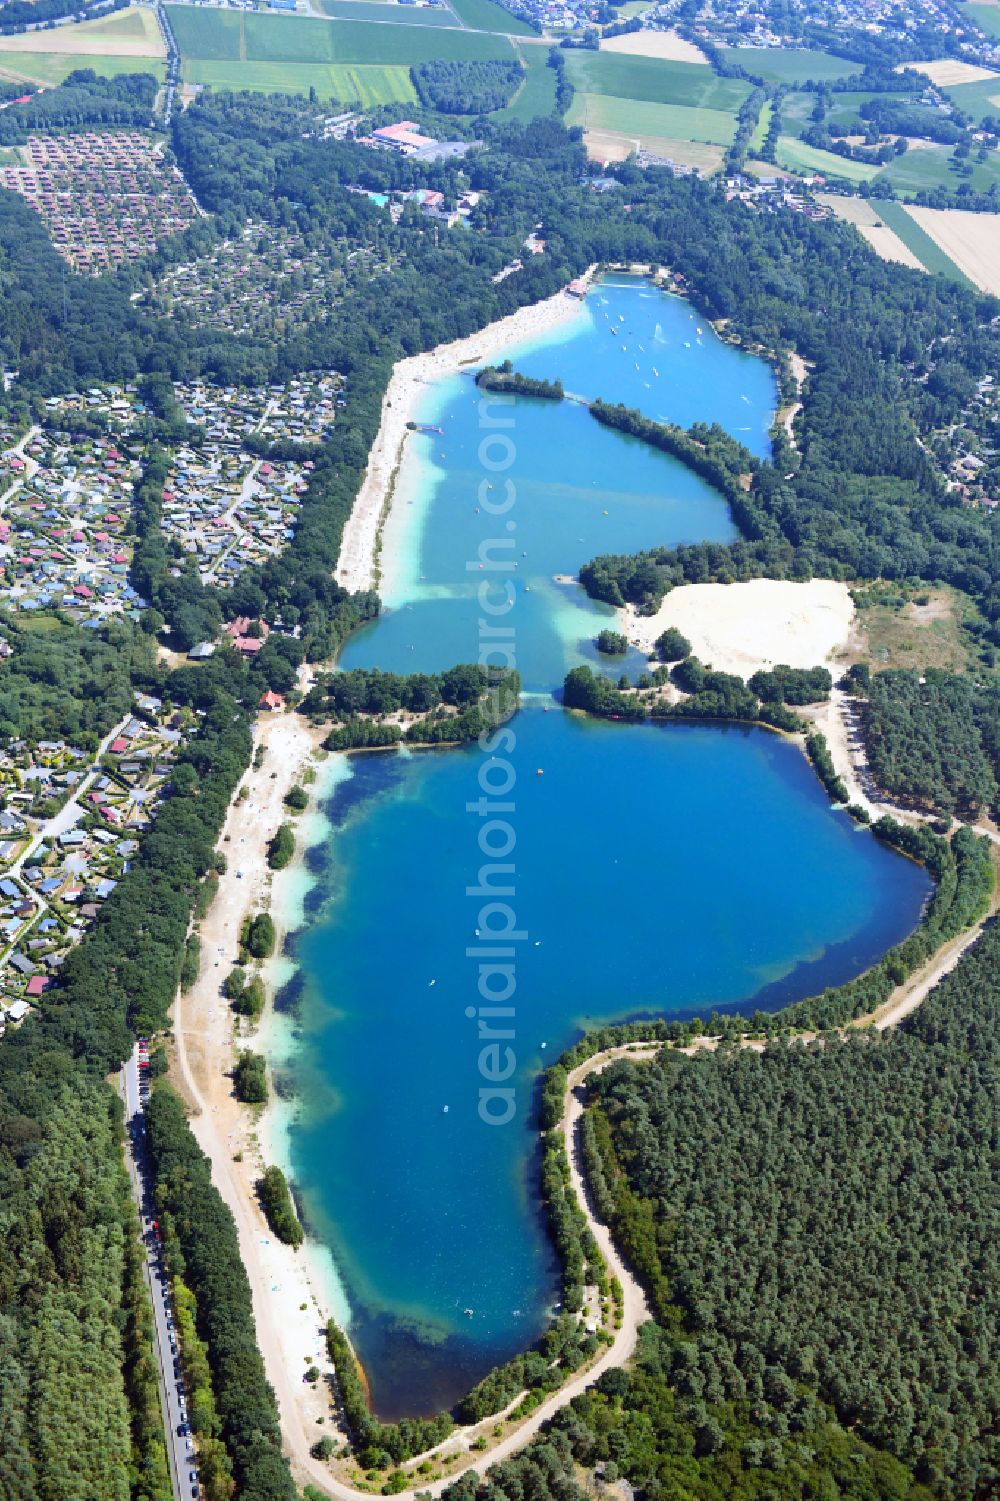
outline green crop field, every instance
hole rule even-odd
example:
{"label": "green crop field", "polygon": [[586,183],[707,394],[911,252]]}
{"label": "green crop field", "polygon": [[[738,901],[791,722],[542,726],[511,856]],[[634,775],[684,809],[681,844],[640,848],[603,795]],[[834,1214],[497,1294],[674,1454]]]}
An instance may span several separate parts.
{"label": "green crop field", "polygon": [[242,62],[224,62],[189,60],[183,64],[183,76],[186,81],[223,90],[289,93],[307,96],[311,87],[315,89],[317,98],[365,107],[394,102],[410,103],[417,101],[408,68],[397,66]]}
{"label": "green crop field", "polygon": [[1000,72],[993,77],[965,84],[950,86],[942,90],[951,101],[975,121],[980,122],[988,117],[1000,118]]}
{"label": "green crop field", "polygon": [[347,63],[405,66],[439,58],[450,60],[480,60],[511,57],[511,43],[504,37],[436,27],[389,25],[370,22],[210,10],[171,6],[168,13],[182,58],[209,61],[312,64]]}
{"label": "green crop field", "polygon": [[752,75],[771,81],[791,84],[844,78],[861,71],[861,65],[821,52],[802,49],[778,49],[741,47],[722,49],[724,56],[731,61],[740,64]]}
{"label": "green crop field", "polygon": [[208,60],[239,60],[241,55],[242,27],[243,16],[241,12],[218,9],[206,9],[182,5],[171,5],[164,8],[182,58],[195,57]]}
{"label": "green crop field", "polygon": [[71,72],[81,69],[90,69],[102,76],[109,77],[125,74],[149,73],[162,81],[165,75],[165,62],[159,58],[106,55],[16,51],[6,51],[0,47],[0,75],[16,79],[54,85],[61,83]]}
{"label": "green crop field", "polygon": [[555,109],[556,95],[556,80],[554,70],[547,65],[548,49],[528,46],[522,48],[514,47],[526,71],[526,76],[510,105],[494,114],[491,118],[527,122],[537,117],[551,115]]}
{"label": "green crop field", "polygon": [[879,170],[876,166],[852,161],[836,154],[811,147],[795,138],[783,135],[779,137],[777,153],[777,165],[785,170],[806,174],[820,173],[828,177],[837,177],[854,184],[870,180]]}
{"label": "green crop field", "polygon": [[574,98],[567,117],[567,124],[580,125],[589,130],[606,131],[642,140],[649,136],[729,146],[734,138],[736,125],[735,116],[721,111],[626,99],[594,94],[582,94],[578,92]]}
{"label": "green crop field", "polygon": [[471,29],[503,33],[521,36],[530,36],[535,35],[531,27],[493,0],[447,0],[451,7],[465,26]]}
{"label": "green crop field", "polygon": [[576,88],[583,93],[612,96],[624,100],[685,106],[735,113],[750,92],[750,86],[740,80],[719,78],[708,68],[702,65],[622,54],[576,50],[566,53],[567,73]]}
{"label": "green crop field", "polygon": [[910,215],[902,204],[889,200],[877,200],[872,205],[885,225],[896,233],[900,240],[908,247],[929,273],[940,273],[955,279],[970,288],[973,284],[927,233]]}
{"label": "green crop field", "polygon": [[968,159],[973,171],[969,177],[962,176],[952,165],[954,148],[946,146],[922,146],[908,151],[881,170],[878,180],[891,183],[896,193],[905,196],[942,186],[954,192],[966,181],[978,192],[987,192],[994,185],[1000,182],[1000,160],[996,152],[991,152],[986,163],[977,163],[974,155]]}
{"label": "green crop field", "polygon": [[974,3],[962,7],[962,15],[972,20],[989,36],[1000,39],[1000,6]]}
{"label": "green crop field", "polygon": [[455,24],[455,18],[449,10],[442,7],[417,6],[387,3],[382,0],[320,0],[320,8],[325,16],[332,18],[426,26],[430,25],[447,26]]}

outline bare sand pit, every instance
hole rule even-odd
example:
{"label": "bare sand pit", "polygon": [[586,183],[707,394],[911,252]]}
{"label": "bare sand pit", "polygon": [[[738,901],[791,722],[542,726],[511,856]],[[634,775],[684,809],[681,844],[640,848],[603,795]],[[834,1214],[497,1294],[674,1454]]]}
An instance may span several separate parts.
{"label": "bare sand pit", "polygon": [[641,56],[708,66],[708,59],[697,45],[681,37],[674,31],[643,30],[638,32],[629,33],[602,40],[600,46],[601,51]]}
{"label": "bare sand pit", "polygon": [[846,642],[855,610],[846,584],[827,580],[797,582],[760,579],[741,583],[684,585],[669,592],[655,616],[638,616],[631,605],[621,612],[624,631],[633,645],[652,653],[656,640],[669,625],[678,628],[690,642],[694,653],[704,664],[745,677],[757,670],[782,664],[803,669],[824,663]]}
{"label": "bare sand pit", "polygon": [[1000,296],[1000,214],[981,214],[965,210],[928,208],[914,205],[905,205],[906,211],[973,283],[982,290]]}
{"label": "bare sand pit", "polygon": [[[344,531],[336,577],[341,586],[353,592],[376,588],[379,581],[379,545],[381,533],[392,500],[396,477],[403,458],[407,428],[425,386],[464,367],[483,363],[514,342],[541,335],[581,315],[582,300],[563,291],[541,302],[527,306],[474,334],[397,363],[384,398],[379,431],[372,448],[362,485]],[[581,280],[589,282],[597,267],[592,265]]]}
{"label": "bare sand pit", "polygon": [[955,59],[939,59],[928,61],[917,61],[901,64],[895,69],[898,73],[908,68],[923,73],[935,86],[949,87],[996,77],[999,90],[1000,88],[1000,75],[995,70]]}

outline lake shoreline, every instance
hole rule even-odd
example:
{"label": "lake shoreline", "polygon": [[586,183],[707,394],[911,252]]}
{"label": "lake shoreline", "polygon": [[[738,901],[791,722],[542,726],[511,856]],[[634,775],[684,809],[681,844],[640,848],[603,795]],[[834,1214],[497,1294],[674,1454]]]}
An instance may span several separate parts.
{"label": "lake shoreline", "polygon": [[[380,425],[357,497],[344,530],[336,576],[338,583],[352,592],[368,590],[392,577],[400,562],[396,537],[389,533],[389,524],[398,511],[398,498],[408,455],[407,437],[413,429],[408,427],[428,389],[448,376],[489,360],[513,343],[544,335],[580,317],[586,301],[563,290],[539,303],[527,305],[471,335],[396,363],[383,399]],[[594,264],[580,280],[589,286],[598,267]]]}

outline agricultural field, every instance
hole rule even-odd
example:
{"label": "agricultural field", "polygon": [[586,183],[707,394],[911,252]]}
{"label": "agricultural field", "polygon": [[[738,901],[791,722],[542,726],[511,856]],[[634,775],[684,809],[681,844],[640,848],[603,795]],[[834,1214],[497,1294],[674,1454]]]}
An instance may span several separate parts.
{"label": "agricultural field", "polygon": [[873,204],[869,200],[830,194],[817,194],[817,200],[826,206],[841,221],[852,224],[869,245],[882,259],[922,271],[926,268],[907,244],[886,221],[881,211],[881,204]]}
{"label": "agricultural field", "polygon": [[535,36],[532,27],[492,0],[448,0],[449,5],[463,25],[474,30],[487,31],[519,36]]}
{"label": "agricultural field", "polygon": [[492,115],[494,119],[526,122],[538,117],[551,115],[555,109],[556,97],[556,80],[554,70],[547,65],[548,49],[528,46],[520,47],[514,45],[519,58],[526,71],[525,78],[508,106]]}
{"label": "agricultural field", "polygon": [[643,31],[624,34],[602,40],[600,46],[602,52],[659,58],[663,60],[686,63],[698,66],[708,66],[708,59],[699,47],[672,31]]}
{"label": "agricultural field", "polygon": [[8,53],[44,51],[52,55],[62,53],[96,58],[135,57],[165,58],[166,49],[153,9],[134,7],[107,16],[77,24],[45,29],[43,37],[37,32],[6,35],[2,39],[3,51]]}
{"label": "agricultural field", "polygon": [[972,285],[968,278],[916,221],[906,207],[899,203],[889,200],[879,200],[878,211],[883,220],[909,248],[929,273],[946,275],[968,286]]}
{"label": "agricultural field", "polygon": [[728,59],[741,65],[752,75],[774,82],[792,84],[843,78],[860,71],[860,65],[822,52],[799,49],[781,49],[742,47],[720,49]]}
{"label": "agricultural field", "polygon": [[922,74],[936,87],[947,88],[983,81],[989,81],[991,77],[1000,82],[1000,75],[983,66],[952,58],[941,58],[928,61],[916,61],[898,65],[897,71],[901,71],[904,67]]}
{"label": "agricultural field", "polygon": [[916,224],[929,235],[955,265],[980,289],[1000,296],[1000,216],[953,209],[933,209],[914,205],[905,209]]}
{"label": "agricultural field", "polygon": [[184,82],[225,90],[308,95],[310,88],[314,88],[318,99],[366,108],[389,103],[417,103],[417,97],[407,68],[400,66],[203,61],[196,59],[183,63]]}
{"label": "agricultural field", "polygon": [[949,99],[966,114],[977,122],[981,122],[988,117],[1000,118],[1000,72],[987,78],[976,81],[948,87],[945,91]]}
{"label": "agricultural field", "polygon": [[628,136],[645,141],[648,136],[726,146],[730,145],[735,134],[735,117],[721,111],[638,101],[593,94],[576,93],[568,114],[567,123],[593,130]]}
{"label": "agricultural field", "polygon": [[735,114],[750,92],[750,86],[740,80],[720,78],[701,65],[650,58],[580,50],[566,53],[567,74],[578,91],[585,94],[611,96],[620,100],[699,108],[705,110]]}
{"label": "agricultural field", "polygon": [[330,18],[415,25],[455,26],[455,18],[451,11],[443,7],[407,6],[396,3],[387,3],[383,0],[320,0],[319,7],[323,15]]}
{"label": "agricultural field", "polygon": [[317,18],[226,11],[220,9],[202,10],[187,6],[168,6],[167,11],[183,60],[319,65],[332,63],[375,64],[401,67],[438,58],[449,60],[484,60],[511,56],[511,43],[504,37],[459,30],[430,27],[393,25],[347,20],[333,22]]}
{"label": "agricultural field", "polygon": [[1000,6],[993,4],[984,4],[975,3],[965,5],[962,9],[962,14],[970,19],[984,31],[990,37],[1000,39]]}
{"label": "agricultural field", "polygon": [[163,81],[167,65],[161,59],[114,56],[98,58],[90,54],[81,55],[66,53],[34,52],[8,52],[0,47],[0,78],[41,84],[56,85],[62,83],[72,72],[83,69],[91,69],[107,77],[125,74],[148,73]]}
{"label": "agricultural field", "polygon": [[777,164],[786,170],[802,174],[820,174],[830,177],[836,177],[855,184],[869,180],[876,176],[879,170],[876,166],[852,161],[836,154],[811,147],[796,138],[784,135],[778,138]]}

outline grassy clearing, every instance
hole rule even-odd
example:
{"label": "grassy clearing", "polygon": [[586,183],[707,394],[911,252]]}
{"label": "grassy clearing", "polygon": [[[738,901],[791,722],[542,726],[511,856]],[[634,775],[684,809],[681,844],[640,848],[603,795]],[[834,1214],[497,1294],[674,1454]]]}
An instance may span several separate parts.
{"label": "grassy clearing", "polygon": [[324,15],[331,18],[425,26],[447,26],[455,24],[453,15],[444,8],[430,8],[378,2],[378,0],[320,0],[320,9]]}
{"label": "grassy clearing", "polygon": [[239,62],[218,62],[194,59],[183,63],[184,81],[224,90],[308,95],[311,86],[320,100],[335,100],[347,104],[356,103],[363,107],[394,102],[412,103],[417,101],[408,69],[400,66]]}
{"label": "grassy clearing", "polygon": [[531,36],[535,35],[531,27],[493,0],[448,0],[451,7],[465,26],[471,29],[520,36]]}
{"label": "grassy clearing", "polygon": [[772,103],[767,99],[762,108],[749,143],[749,151],[759,152],[764,146],[769,130],[773,112]]}
{"label": "grassy clearing", "polygon": [[794,137],[781,136],[778,141],[777,164],[788,171],[807,174],[819,173],[827,177],[835,177],[854,184],[870,180],[878,173],[877,167],[843,158],[833,153],[810,147]]}
{"label": "grassy clearing", "polygon": [[[644,149],[677,163],[690,166],[703,175],[710,175],[721,167],[725,153],[721,146],[698,143],[644,134],[640,142]],[[591,161],[625,161],[636,149],[635,139],[623,134],[597,130],[587,130],[584,135],[584,143]]]}
{"label": "grassy clearing", "polygon": [[[874,668],[939,669],[963,673],[970,665],[970,652],[960,623],[969,602],[957,591],[944,588],[913,591],[913,597],[903,602],[901,596],[907,592],[890,585],[882,585],[886,602],[865,603],[858,612],[850,645],[851,659],[866,661]],[[862,597],[872,594],[878,600],[879,590],[878,585]]]}
{"label": "grassy clearing", "polygon": [[878,180],[890,183],[898,195],[911,196],[921,191],[942,186],[954,192],[963,182],[969,182],[976,191],[985,192],[1000,181],[1000,158],[995,152],[991,153],[986,163],[978,163],[971,157],[972,175],[964,178],[952,165],[953,148],[945,146],[911,148],[904,156],[896,159],[880,171]]}
{"label": "grassy clearing", "polygon": [[527,71],[524,79],[510,105],[494,114],[491,118],[526,122],[538,117],[551,115],[555,109],[556,95],[556,80],[554,71],[547,64],[547,49],[531,47],[516,48],[520,61]]}
{"label": "grassy clearing", "polygon": [[752,75],[771,81],[792,84],[843,78],[861,71],[861,65],[820,52],[803,49],[778,49],[743,47],[721,49],[727,58],[741,65]]}
{"label": "grassy clearing", "polygon": [[902,205],[892,201],[876,200],[873,206],[885,224],[892,229],[923,265],[928,272],[943,274],[961,282],[965,286],[972,287],[971,281],[923,229],[915,221]]}
{"label": "grassy clearing", "polygon": [[107,78],[123,74],[149,73],[162,81],[165,76],[165,61],[150,57],[84,55],[42,52],[13,52],[0,48],[0,74],[14,80],[54,85],[61,84],[70,73],[80,69],[90,69]]}
{"label": "grassy clearing", "polygon": [[962,13],[977,24],[988,36],[1000,39],[1000,6],[972,3],[964,6]]}
{"label": "grassy clearing", "polygon": [[567,118],[567,124],[580,125],[589,130],[604,131],[640,139],[645,143],[647,136],[728,146],[735,136],[735,116],[720,111],[616,98],[601,95],[576,93]]}
{"label": "grassy clearing", "polygon": [[580,51],[566,53],[567,72],[577,90],[584,93],[611,96],[622,100],[691,107],[735,114],[750,92],[749,86],[740,80],[720,78],[702,65],[622,54]]}

